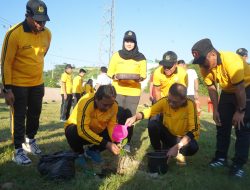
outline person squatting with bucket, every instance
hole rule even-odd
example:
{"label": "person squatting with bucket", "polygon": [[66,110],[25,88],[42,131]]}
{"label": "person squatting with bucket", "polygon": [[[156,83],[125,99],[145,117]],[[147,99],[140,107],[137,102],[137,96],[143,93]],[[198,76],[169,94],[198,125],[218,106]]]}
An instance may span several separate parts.
{"label": "person squatting with bucket", "polygon": [[168,162],[170,158],[176,158],[179,165],[186,165],[185,156],[192,156],[198,151],[199,147],[197,141],[199,137],[200,129],[200,122],[197,116],[197,112],[195,102],[192,100],[187,98],[187,89],[183,84],[175,83],[170,87],[168,96],[162,98],[153,105],[136,114],[132,117],[128,118],[125,124],[129,126],[135,122],[142,119],[147,119],[157,114],[161,114],[164,116],[159,120],[149,120],[148,129],[150,140],[152,146],[155,151],[166,151],[168,157]]}
{"label": "person squatting with bucket", "polygon": [[[65,135],[67,139],[69,145],[73,151],[79,154],[78,162],[84,167],[85,163],[84,155],[89,158],[90,158],[96,163],[102,163],[102,158],[100,152],[107,149],[115,155],[118,155],[120,152],[120,148],[113,142],[112,137],[113,130],[115,126],[117,118],[116,116],[118,111],[118,105],[115,100],[116,96],[116,92],[114,87],[110,85],[104,85],[99,87],[95,94],[93,93],[88,93],[81,98],[78,102],[70,116],[68,120],[64,123],[65,131]],[[83,145],[90,145],[87,150],[84,150]]]}

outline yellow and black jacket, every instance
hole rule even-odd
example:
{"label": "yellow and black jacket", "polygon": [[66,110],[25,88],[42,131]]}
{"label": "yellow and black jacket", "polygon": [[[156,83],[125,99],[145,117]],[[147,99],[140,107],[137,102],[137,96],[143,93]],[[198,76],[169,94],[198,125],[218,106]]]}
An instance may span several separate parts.
{"label": "yellow and black jacket", "polygon": [[235,53],[231,52],[220,52],[219,54],[217,66],[211,70],[212,71],[207,72],[201,68],[201,73],[204,79],[204,81],[207,86],[219,84],[222,90],[228,93],[234,93],[235,91],[235,85],[236,85],[244,81],[245,87],[249,86],[250,84],[250,67],[240,56]]}
{"label": "yellow and black jacket", "polygon": [[43,83],[43,76],[44,58],[49,48],[51,40],[51,34],[48,28],[44,28],[44,30],[36,34],[32,33],[26,21],[25,21],[10,28],[5,37],[2,49],[1,57],[2,79],[3,84],[5,88],[11,88],[12,84],[14,86],[26,87],[35,86],[39,85]]}
{"label": "yellow and black jacket", "polygon": [[196,105],[194,101],[188,98],[187,100],[187,104],[184,106],[177,109],[172,109],[169,104],[168,102],[168,98],[167,97],[163,97],[153,105],[150,107],[142,111],[143,118],[147,119],[151,116],[153,116],[162,113],[163,115],[163,124],[168,130],[171,134],[175,136],[182,137],[186,135],[197,140],[199,138],[200,128],[200,122],[198,116],[197,117]]}
{"label": "yellow and black jacket", "polygon": [[109,110],[105,112],[101,112],[96,106],[94,100],[94,94],[86,94],[78,102],[69,118],[64,125],[66,129],[66,127],[72,124],[76,125],[78,133],[79,136],[93,144],[104,146],[108,143],[107,142],[102,136],[98,135],[106,129],[108,130],[108,133],[110,137],[111,140],[112,138],[112,134],[114,127],[116,123],[116,117],[118,110],[118,104],[115,102]]}
{"label": "yellow and black jacket", "polygon": [[85,94],[90,93],[95,93],[95,89],[89,84],[86,83],[83,87],[82,91],[84,91],[81,93]]}

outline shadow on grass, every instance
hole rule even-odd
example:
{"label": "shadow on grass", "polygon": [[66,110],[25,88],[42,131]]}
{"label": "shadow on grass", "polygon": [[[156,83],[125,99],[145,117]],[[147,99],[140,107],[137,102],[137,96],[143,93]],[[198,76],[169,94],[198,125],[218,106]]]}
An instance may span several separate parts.
{"label": "shadow on grass", "polygon": [[[48,133],[53,132],[62,129],[63,131],[63,132],[56,132],[56,134],[53,134],[54,137],[64,135],[64,131],[63,125],[62,123],[51,122],[51,123],[43,125],[40,125],[36,136],[36,139],[40,139],[41,137],[38,135],[41,133],[46,132],[46,138],[50,138],[50,134]],[[6,127],[5,127],[1,129],[0,130],[0,134],[1,134],[0,138],[0,142],[6,141],[10,139],[11,139],[11,137],[10,126]]]}
{"label": "shadow on grass", "polygon": [[[78,168],[76,174],[75,178],[69,181],[62,181],[56,182],[47,180],[41,177],[37,169],[37,165],[39,160],[38,156],[29,155],[30,159],[32,160],[32,164],[29,166],[19,166],[15,164],[15,163],[11,161],[12,154],[12,150],[13,150],[12,146],[8,145],[1,150],[0,158],[1,157],[2,164],[0,164],[0,184],[7,183],[5,182],[10,182],[14,184],[15,189],[59,189],[90,189],[90,187],[94,189],[98,189],[99,185],[101,184],[103,180],[93,176],[89,176],[84,174],[82,169]],[[48,154],[56,152],[61,151],[69,150],[69,147],[64,136],[64,133],[58,132],[55,134],[49,135],[44,138],[38,137],[39,141],[38,142],[40,147],[44,154]],[[2,150],[4,153],[2,154]]]}
{"label": "shadow on grass", "polygon": [[[56,181],[48,180],[42,177],[38,171],[37,169],[37,165],[39,160],[39,158],[34,156],[28,156],[32,159],[32,164],[28,166],[19,166],[10,160],[5,162],[5,163],[0,166],[0,184],[3,184],[7,182],[13,183],[15,188],[13,189],[20,189],[31,190],[35,189],[39,190],[46,189],[50,190],[65,189],[90,189],[90,187],[94,189],[98,189],[99,184],[101,184],[103,180],[94,177],[88,176],[85,175],[82,171],[83,170],[78,170],[77,169],[75,177],[71,180],[67,181],[60,180],[62,181]],[[58,143],[52,143],[56,146],[58,146]]]}

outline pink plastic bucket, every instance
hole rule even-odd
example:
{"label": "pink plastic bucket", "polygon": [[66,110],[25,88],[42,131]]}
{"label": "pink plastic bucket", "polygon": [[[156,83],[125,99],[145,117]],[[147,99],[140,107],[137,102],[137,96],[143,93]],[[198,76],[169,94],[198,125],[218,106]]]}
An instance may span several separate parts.
{"label": "pink plastic bucket", "polygon": [[128,136],[128,133],[127,126],[118,124],[116,124],[113,131],[112,137],[115,142],[120,142]]}

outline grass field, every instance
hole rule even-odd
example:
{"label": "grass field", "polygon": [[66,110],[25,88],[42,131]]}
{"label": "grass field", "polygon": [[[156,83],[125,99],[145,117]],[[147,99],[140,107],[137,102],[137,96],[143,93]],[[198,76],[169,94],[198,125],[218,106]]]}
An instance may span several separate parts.
{"label": "grass field", "polygon": [[[30,157],[33,161],[31,166],[18,166],[11,161],[13,148],[11,144],[11,138],[9,126],[9,110],[4,104],[2,98],[0,101],[0,184],[10,183],[9,189],[22,189],[26,190],[33,189],[37,190],[44,189],[48,190],[57,189],[63,190],[78,189],[105,189],[109,190],[122,189],[138,190],[141,189],[145,190],[172,189],[196,189],[200,190],[207,189],[218,190],[216,189],[241,190],[249,189],[250,185],[249,175],[250,173],[250,167],[248,163],[245,169],[248,174],[245,178],[240,180],[228,177],[228,168],[214,170],[208,167],[208,163],[213,156],[215,144],[215,127],[212,122],[211,117],[211,113],[207,113],[204,108],[201,118],[201,134],[199,142],[200,148],[199,152],[194,156],[188,159],[188,165],[184,167],[178,167],[173,160],[169,165],[169,169],[168,173],[155,179],[151,178],[146,172],[147,168],[147,159],[145,154],[152,150],[150,146],[146,125],[147,121],[143,121],[137,124],[135,130],[132,143],[134,148],[132,155],[134,159],[140,164],[131,168],[133,172],[122,176],[114,174],[102,179],[94,176],[86,175],[81,169],[77,169],[76,177],[72,180],[64,182],[55,182],[46,180],[42,178],[36,168],[38,158],[34,156]],[[42,105],[44,106],[40,120],[41,122],[37,137],[38,144],[44,153],[52,153],[57,151],[69,149],[64,135],[63,124],[59,122],[59,111],[60,103],[54,102],[48,102]],[[233,155],[233,145],[236,138],[232,134],[232,143],[229,155],[230,159]],[[113,157],[106,151],[103,155],[105,159],[109,160]]]}

